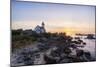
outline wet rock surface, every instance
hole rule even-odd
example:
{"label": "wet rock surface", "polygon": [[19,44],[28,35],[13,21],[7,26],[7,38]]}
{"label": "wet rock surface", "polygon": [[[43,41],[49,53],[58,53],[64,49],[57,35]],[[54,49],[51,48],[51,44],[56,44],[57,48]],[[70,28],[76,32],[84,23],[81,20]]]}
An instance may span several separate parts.
{"label": "wet rock surface", "polygon": [[15,66],[26,65],[30,65],[45,64],[52,64],[65,63],[80,62],[84,62],[91,61],[92,59],[90,52],[87,51],[86,53],[84,50],[77,48],[80,47],[76,45],[79,44],[81,44],[83,42],[84,44],[82,46],[85,44],[86,46],[86,43],[85,43],[81,40],[76,41],[72,41],[70,37],[70,39],[64,39],[63,37],[61,38],[56,38],[48,39],[48,40],[44,38],[43,37],[43,41],[40,41],[34,44],[32,44],[27,47],[22,48],[15,51],[11,54],[11,66]]}

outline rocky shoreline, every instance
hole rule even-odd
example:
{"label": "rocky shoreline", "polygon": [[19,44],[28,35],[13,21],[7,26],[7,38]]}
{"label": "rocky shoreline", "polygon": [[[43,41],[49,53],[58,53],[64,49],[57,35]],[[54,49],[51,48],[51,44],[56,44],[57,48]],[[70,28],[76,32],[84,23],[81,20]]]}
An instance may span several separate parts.
{"label": "rocky shoreline", "polygon": [[92,58],[90,53],[91,52],[87,51],[77,48],[79,47],[84,48],[86,44],[86,43],[79,39],[73,39],[72,37],[68,36],[64,37],[66,36],[63,36],[47,38],[43,36],[44,37],[38,38],[38,40],[36,42],[31,44],[32,45],[27,45],[26,47],[14,50],[11,55],[11,66],[17,66],[30,65],[34,65],[47,64],[51,64],[66,63],[81,62],[95,61],[96,60]]}

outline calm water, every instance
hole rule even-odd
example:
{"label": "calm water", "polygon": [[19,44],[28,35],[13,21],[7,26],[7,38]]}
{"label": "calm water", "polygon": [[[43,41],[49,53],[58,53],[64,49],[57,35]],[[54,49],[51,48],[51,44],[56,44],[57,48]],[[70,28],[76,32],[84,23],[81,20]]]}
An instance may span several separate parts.
{"label": "calm water", "polygon": [[92,57],[95,58],[96,58],[96,40],[94,39],[86,39],[86,36],[82,36],[80,37],[85,43],[86,41],[86,44],[84,48],[80,48],[86,51],[89,51],[90,52]]}
{"label": "calm water", "polygon": [[95,58],[96,56],[96,48],[95,39],[83,39],[85,43],[86,41],[87,45],[82,49],[87,50],[90,52],[91,52],[92,57]]}

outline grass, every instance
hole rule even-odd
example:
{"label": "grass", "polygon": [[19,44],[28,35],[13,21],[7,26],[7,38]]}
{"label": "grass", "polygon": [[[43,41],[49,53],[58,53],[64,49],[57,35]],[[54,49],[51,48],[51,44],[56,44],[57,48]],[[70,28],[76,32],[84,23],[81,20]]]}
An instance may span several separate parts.
{"label": "grass", "polygon": [[17,49],[27,46],[25,45],[29,45],[35,42],[36,40],[37,42],[37,38],[33,37],[35,36],[31,36],[19,35],[12,35],[12,51],[15,49]]}

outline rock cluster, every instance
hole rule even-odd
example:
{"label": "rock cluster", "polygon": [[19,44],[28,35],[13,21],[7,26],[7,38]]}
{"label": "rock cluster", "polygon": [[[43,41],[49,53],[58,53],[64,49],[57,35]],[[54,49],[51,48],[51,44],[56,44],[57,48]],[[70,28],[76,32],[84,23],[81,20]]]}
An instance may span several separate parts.
{"label": "rock cluster", "polygon": [[81,44],[82,43],[87,44],[85,43],[81,40],[76,41],[72,41],[71,38],[69,40],[67,37],[66,41],[63,37],[61,38],[56,38],[52,39],[54,38],[50,39],[49,37],[49,40],[45,38],[41,39],[45,41],[40,41],[35,44],[37,45],[32,44],[32,45],[29,46],[31,47],[27,47],[20,49],[17,50],[11,54],[11,65],[14,66],[26,65],[30,65],[45,64],[52,64],[65,63],[80,62],[84,62],[91,61],[92,59],[90,52],[87,52],[83,50],[78,48],[77,44]]}

